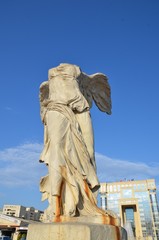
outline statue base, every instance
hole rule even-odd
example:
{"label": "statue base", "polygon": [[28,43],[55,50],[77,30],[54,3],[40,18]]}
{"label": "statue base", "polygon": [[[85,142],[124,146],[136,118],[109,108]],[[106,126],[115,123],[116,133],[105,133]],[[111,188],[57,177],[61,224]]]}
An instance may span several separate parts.
{"label": "statue base", "polygon": [[61,223],[44,223],[30,224],[28,229],[27,240],[98,240],[127,240],[127,234],[125,229],[124,228],[111,225],[103,224],[88,223],[76,222],[65,222]]}

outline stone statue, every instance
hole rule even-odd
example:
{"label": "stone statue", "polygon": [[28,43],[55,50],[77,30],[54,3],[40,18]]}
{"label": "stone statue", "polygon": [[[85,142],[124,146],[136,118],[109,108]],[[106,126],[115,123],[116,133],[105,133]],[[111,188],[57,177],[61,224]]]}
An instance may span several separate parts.
{"label": "stone statue", "polygon": [[97,207],[96,197],[100,186],[96,172],[96,166],[94,154],[94,145],[93,132],[90,114],[90,110],[93,100],[101,111],[111,114],[111,93],[107,78],[104,74],[98,73],[91,75],[84,74],[78,66],[70,64],[62,64],[49,70],[48,81],[43,82],[40,87],[40,95],[41,117],[44,127],[44,147],[40,157],[40,161],[45,163],[48,168],[48,175],[42,178],[40,184],[40,190],[42,193],[42,200],[48,199],[49,205],[45,212],[45,220],[50,222],[55,221],[61,217],[97,216],[105,216],[109,225],[117,218],[112,213],[106,212]]}

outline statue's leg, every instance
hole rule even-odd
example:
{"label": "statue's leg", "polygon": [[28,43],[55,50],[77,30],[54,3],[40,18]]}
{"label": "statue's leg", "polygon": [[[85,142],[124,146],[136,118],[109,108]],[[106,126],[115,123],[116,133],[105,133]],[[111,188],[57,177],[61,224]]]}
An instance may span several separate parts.
{"label": "statue's leg", "polygon": [[82,133],[82,135],[86,145],[90,158],[95,169],[96,171],[96,166],[94,154],[94,137],[92,125],[90,114],[90,112],[88,111],[87,111],[80,113],[76,113],[76,118],[80,126]]}
{"label": "statue's leg", "polygon": [[[86,145],[90,158],[90,159],[96,173],[96,165],[94,153],[94,137],[92,123],[90,113],[89,111],[84,111],[86,112],[78,113],[76,114],[76,118],[80,126],[82,133],[82,135]],[[99,184],[92,189],[91,190],[95,198],[97,199],[98,192],[99,186]]]}
{"label": "statue's leg", "polygon": [[50,140],[49,151],[49,162],[48,166],[49,172],[50,185],[49,204],[49,208],[54,216],[58,216],[61,215],[62,211],[61,201],[60,200],[62,188],[62,183],[63,179],[61,173],[61,166],[65,166],[66,164],[64,155],[65,139],[65,134],[67,133],[68,121],[65,117],[65,116],[58,112],[54,111],[49,111],[47,115],[48,136]]}

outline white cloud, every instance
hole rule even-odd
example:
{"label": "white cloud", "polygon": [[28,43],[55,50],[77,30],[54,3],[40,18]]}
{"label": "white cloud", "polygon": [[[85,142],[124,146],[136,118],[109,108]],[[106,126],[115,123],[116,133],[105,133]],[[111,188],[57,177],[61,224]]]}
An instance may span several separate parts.
{"label": "white cloud", "polygon": [[153,163],[153,167],[145,163],[141,162],[133,162],[126,160],[113,159],[109,157],[96,153],[96,158],[98,175],[100,182],[113,181],[119,181],[126,178],[127,180],[132,179],[139,180],[143,179],[154,178],[158,181],[157,179],[159,171],[159,164],[157,163]]}
{"label": "white cloud", "polygon": [[7,106],[6,108],[5,106],[5,110],[10,111],[12,110],[12,108]]}
{"label": "white cloud", "polygon": [[[8,148],[0,151],[0,179],[1,185],[6,186],[34,186],[39,184],[39,179],[47,173],[47,169],[44,165],[39,163],[39,157],[42,150],[43,144],[35,143],[25,143],[25,144],[12,148]],[[127,160],[123,160],[113,159],[109,157],[96,153],[96,159],[97,165],[98,175],[100,182],[111,181],[118,181],[125,178],[128,179],[140,179],[155,178],[157,179],[159,171],[159,164],[156,163],[156,166],[153,162],[153,166],[149,166],[148,164],[140,162],[131,162]]]}
{"label": "white cloud", "polygon": [[2,185],[17,186],[31,186],[37,184],[40,179],[41,176],[45,175],[44,170],[45,172],[45,167],[41,166],[43,165],[38,162],[41,150],[42,150],[42,144],[34,143],[28,143],[12,148],[10,148],[0,151],[0,181]]}

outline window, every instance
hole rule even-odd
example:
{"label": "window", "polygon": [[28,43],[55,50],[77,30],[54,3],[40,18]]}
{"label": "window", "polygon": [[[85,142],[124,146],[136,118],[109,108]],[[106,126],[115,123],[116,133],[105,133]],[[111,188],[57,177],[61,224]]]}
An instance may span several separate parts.
{"label": "window", "polygon": [[124,198],[132,198],[132,189],[123,189],[122,193]]}

